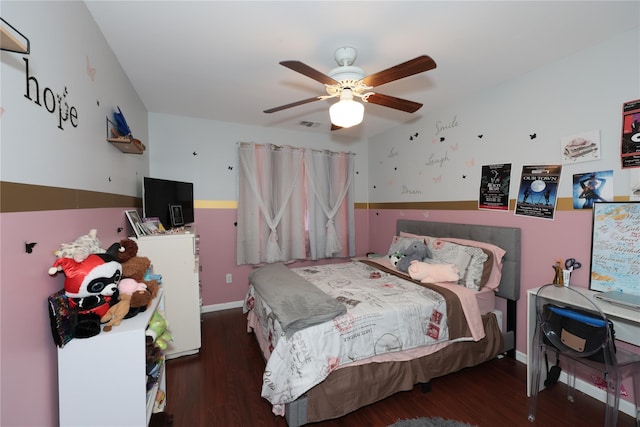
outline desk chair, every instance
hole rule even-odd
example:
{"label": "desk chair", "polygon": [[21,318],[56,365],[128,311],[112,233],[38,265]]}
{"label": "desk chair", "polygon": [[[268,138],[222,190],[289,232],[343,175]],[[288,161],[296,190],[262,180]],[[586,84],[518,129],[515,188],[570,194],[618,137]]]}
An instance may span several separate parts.
{"label": "desk chair", "polygon": [[[574,402],[575,384],[575,368],[578,363],[600,373],[607,384],[607,396],[604,427],[615,427],[617,422],[621,382],[623,378],[633,377],[633,384],[635,403],[636,425],[640,427],[640,355],[620,349],[616,351],[613,327],[596,303],[589,297],[569,287],[562,287],[562,292],[568,292],[566,300],[574,302],[563,306],[546,298],[545,294],[555,285],[547,285],[540,288],[536,295],[536,325],[533,341],[532,369],[533,377],[528,420],[535,421],[537,399],[540,388],[541,356],[548,360],[547,352],[551,351],[557,361],[563,360],[562,364],[567,373],[567,397],[569,401]],[[548,373],[544,386],[551,386],[557,379],[560,373],[559,364]]]}

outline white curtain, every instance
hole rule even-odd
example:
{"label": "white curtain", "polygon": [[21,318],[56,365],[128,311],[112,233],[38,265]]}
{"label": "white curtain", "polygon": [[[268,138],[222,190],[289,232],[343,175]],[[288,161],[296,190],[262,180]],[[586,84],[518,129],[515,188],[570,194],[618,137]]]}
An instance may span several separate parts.
{"label": "white curtain", "polygon": [[270,263],[295,259],[304,259],[306,254],[305,211],[305,198],[303,150],[285,146],[264,145],[241,143],[239,147],[239,181],[237,243],[237,264],[249,264]]}
{"label": "white curtain", "polygon": [[308,202],[310,258],[314,260],[322,258],[355,256],[355,238],[353,189],[354,185],[354,157],[353,153],[307,150],[304,159],[307,186]]}

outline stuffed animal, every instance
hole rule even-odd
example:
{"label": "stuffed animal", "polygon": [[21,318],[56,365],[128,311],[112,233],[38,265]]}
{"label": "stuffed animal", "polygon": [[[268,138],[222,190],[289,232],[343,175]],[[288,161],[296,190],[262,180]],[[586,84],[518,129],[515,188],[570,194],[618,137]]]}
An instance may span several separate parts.
{"label": "stuffed animal", "polygon": [[168,342],[172,341],[172,337],[168,329],[168,325],[166,320],[162,314],[156,311],[152,316],[147,327],[146,334],[147,342],[153,342],[162,350],[166,350]]}
{"label": "stuffed animal", "polygon": [[133,257],[137,256],[138,251],[138,247],[137,243],[133,240],[128,238],[120,240],[120,247],[118,251],[118,262],[124,263]]}
{"label": "stuffed animal", "polygon": [[120,325],[121,322],[129,312],[130,306],[131,295],[122,293],[119,296],[119,301],[115,305],[111,306],[105,314],[100,319],[101,324],[106,322],[103,328],[104,331],[107,332],[111,331],[112,327]]}
{"label": "stuffed animal", "polygon": [[397,270],[407,273],[410,264],[412,260],[422,261],[427,258],[430,252],[427,245],[421,240],[416,240],[403,251],[403,257],[399,259],[396,266]]}
{"label": "stuffed animal", "polygon": [[412,279],[418,280],[422,283],[455,282],[459,281],[459,275],[458,268],[452,264],[431,264],[414,260],[409,264],[408,272]]}
{"label": "stuffed animal", "polygon": [[393,267],[397,266],[398,261],[402,258],[403,254],[399,252],[395,252],[393,253],[388,255],[391,265],[395,266]]}
{"label": "stuffed animal", "polygon": [[122,275],[122,266],[111,254],[106,253],[102,254],[91,254],[80,263],[70,258],[58,258],[49,270],[49,274],[53,276],[60,271],[65,273],[64,292],[68,299],[69,307],[77,314],[77,324],[74,329],[73,336],[77,338],[86,338],[96,335],[100,332],[100,319],[109,309],[112,297],[116,291]]}
{"label": "stuffed animal", "polygon": [[61,244],[60,248],[53,253],[58,258],[69,258],[73,259],[77,262],[82,262],[91,254],[106,253],[105,249],[101,248],[101,243],[97,236],[97,229],[91,229],[88,234],[78,237],[74,242],[63,244]]}

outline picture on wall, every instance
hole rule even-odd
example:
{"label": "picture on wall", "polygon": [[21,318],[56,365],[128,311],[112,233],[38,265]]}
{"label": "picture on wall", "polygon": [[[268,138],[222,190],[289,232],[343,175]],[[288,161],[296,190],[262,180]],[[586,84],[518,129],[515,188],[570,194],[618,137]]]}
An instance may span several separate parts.
{"label": "picture on wall", "polygon": [[478,209],[508,211],[509,207],[509,193],[511,170],[511,164],[496,164],[492,165],[482,165],[479,200]]}
{"label": "picture on wall", "polygon": [[561,146],[562,164],[591,161],[600,159],[600,133],[598,129],[594,131],[586,132],[561,138]]}
{"label": "picture on wall", "polygon": [[640,99],[636,100],[623,103],[622,120],[621,151],[621,164],[622,168],[640,167]]}
{"label": "picture on wall", "polygon": [[640,265],[637,261],[640,248],[640,202],[596,202],[593,209],[592,248],[590,280],[589,288],[598,291],[616,291],[640,296]]}
{"label": "picture on wall", "polygon": [[590,172],[573,175],[573,205],[574,209],[591,209],[595,202],[600,202],[613,201],[614,194],[613,189],[613,170],[606,170],[608,171]]}
{"label": "picture on wall", "polygon": [[537,165],[533,166],[523,166],[518,194],[516,201],[515,215],[528,216],[545,219],[554,219],[557,197],[558,187],[561,173],[562,165]]}

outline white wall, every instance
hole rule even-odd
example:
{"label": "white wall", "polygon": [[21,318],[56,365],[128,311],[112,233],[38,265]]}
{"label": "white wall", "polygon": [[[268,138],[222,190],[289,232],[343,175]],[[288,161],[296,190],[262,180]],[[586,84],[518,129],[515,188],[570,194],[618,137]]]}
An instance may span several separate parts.
{"label": "white wall", "polygon": [[[147,112],[145,108],[83,2],[27,2],[2,0],[2,17],[30,39],[31,51],[29,55],[2,51],[0,65],[2,95],[0,180],[4,181],[97,191],[134,196],[141,194],[140,178],[148,172],[148,154],[138,155],[124,154],[107,142],[106,117],[112,118],[115,106],[120,106],[135,137],[148,144]],[[58,109],[51,114],[45,105],[43,92],[48,88],[77,110],[76,128],[67,120],[59,130]],[[32,79],[28,90],[26,83],[26,64],[24,58],[29,61],[29,75],[38,81],[41,106],[36,104],[36,85]],[[54,99],[50,93],[47,99]]]}
{"label": "white wall", "polygon": [[[370,198],[371,202],[478,200],[481,166],[498,163],[512,163],[511,198],[515,198],[522,165],[561,164],[560,138],[592,130],[600,130],[601,144],[601,160],[564,165],[560,185],[560,197],[571,197],[572,174],[603,170],[614,170],[615,195],[629,195],[629,169],[621,170],[619,158],[623,102],[640,98],[640,30],[634,29],[610,40],[493,88],[484,93],[469,95],[469,99],[424,117],[412,125],[399,127],[370,139]],[[446,159],[442,164],[424,165],[432,159]],[[417,133],[418,137],[410,142],[409,137]],[[403,193],[403,187],[413,191]],[[530,140],[532,133],[538,136]]]}
{"label": "white wall", "polygon": [[288,145],[316,149],[326,149],[334,151],[350,151],[355,153],[356,179],[356,201],[367,202],[368,158],[367,140],[339,142],[324,134],[289,131],[184,117],[164,114],[149,113],[150,138],[153,142],[150,147],[151,175],[155,177],[194,182],[194,197],[198,200],[237,200],[237,171],[238,165],[237,142],[252,142],[260,144]]}

